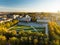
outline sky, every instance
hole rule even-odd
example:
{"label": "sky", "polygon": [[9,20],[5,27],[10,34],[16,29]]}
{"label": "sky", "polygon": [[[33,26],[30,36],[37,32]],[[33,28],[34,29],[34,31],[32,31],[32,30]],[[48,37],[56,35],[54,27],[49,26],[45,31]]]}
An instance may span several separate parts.
{"label": "sky", "polygon": [[60,10],[60,0],[0,0],[0,12],[3,12],[1,11],[6,12],[6,11],[9,12],[56,12]]}

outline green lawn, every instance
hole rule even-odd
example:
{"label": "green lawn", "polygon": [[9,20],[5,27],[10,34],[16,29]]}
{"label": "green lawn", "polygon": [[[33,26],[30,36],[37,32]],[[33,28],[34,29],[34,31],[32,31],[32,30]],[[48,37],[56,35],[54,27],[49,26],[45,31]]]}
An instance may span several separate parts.
{"label": "green lawn", "polygon": [[[29,30],[34,31],[34,29],[32,27],[28,26],[21,25],[19,26],[15,26],[11,29],[9,30],[17,30],[18,31],[23,30],[28,31]],[[45,31],[45,28],[43,27],[33,27],[38,31]]]}

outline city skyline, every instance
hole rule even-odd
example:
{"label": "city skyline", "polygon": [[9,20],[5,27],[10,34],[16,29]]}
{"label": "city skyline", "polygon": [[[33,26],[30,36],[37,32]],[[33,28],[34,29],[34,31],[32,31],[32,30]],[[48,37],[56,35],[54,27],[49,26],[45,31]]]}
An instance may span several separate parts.
{"label": "city skyline", "polygon": [[59,3],[60,5],[60,0],[0,0],[0,13],[1,11],[4,12],[2,11],[7,12],[7,11],[10,12],[56,12],[60,10],[60,6]]}

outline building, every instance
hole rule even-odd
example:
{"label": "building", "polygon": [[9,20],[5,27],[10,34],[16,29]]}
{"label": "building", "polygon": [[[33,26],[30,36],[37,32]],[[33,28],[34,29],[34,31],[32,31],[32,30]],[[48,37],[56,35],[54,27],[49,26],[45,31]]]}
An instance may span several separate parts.
{"label": "building", "polygon": [[3,23],[5,21],[1,20],[0,19],[0,23]]}
{"label": "building", "polygon": [[40,16],[37,16],[37,22],[49,23],[47,22],[51,21],[47,18],[49,17],[45,17],[41,18]]}
{"label": "building", "polygon": [[26,14],[25,19],[27,22],[31,21],[31,18],[28,14],[27,16]]}
{"label": "building", "polygon": [[47,23],[51,20],[45,20],[41,19],[43,20],[37,20],[37,22],[42,22]]}
{"label": "building", "polygon": [[15,19],[20,16],[18,15],[13,15],[13,19]]}
{"label": "building", "polygon": [[23,16],[19,16],[19,18],[23,18]]}
{"label": "building", "polygon": [[16,18],[20,16],[18,15],[12,14],[8,14],[10,15],[7,15],[7,18],[17,19]]}
{"label": "building", "polygon": [[31,21],[31,17],[28,15],[24,16],[26,17],[21,16],[21,17],[17,19],[21,21],[26,21],[27,22]]}

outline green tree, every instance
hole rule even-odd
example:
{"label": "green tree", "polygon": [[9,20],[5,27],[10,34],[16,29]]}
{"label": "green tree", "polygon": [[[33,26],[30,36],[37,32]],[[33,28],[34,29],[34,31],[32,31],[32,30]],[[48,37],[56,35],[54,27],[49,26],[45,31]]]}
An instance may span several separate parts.
{"label": "green tree", "polygon": [[9,40],[10,44],[13,45],[18,45],[19,44],[19,40],[15,37],[11,37]]}
{"label": "green tree", "polygon": [[7,41],[5,36],[0,35],[0,45],[6,45],[7,42],[5,41]]}

